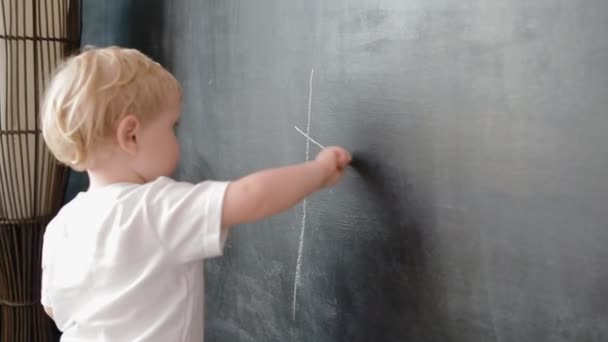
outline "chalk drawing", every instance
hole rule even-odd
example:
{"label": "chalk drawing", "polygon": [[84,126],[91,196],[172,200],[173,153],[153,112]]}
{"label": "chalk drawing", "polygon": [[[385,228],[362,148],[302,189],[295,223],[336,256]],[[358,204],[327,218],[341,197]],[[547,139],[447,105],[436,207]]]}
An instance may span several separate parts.
{"label": "chalk drawing", "polygon": [[[295,316],[297,307],[297,292],[298,288],[301,284],[301,273],[302,259],[304,244],[304,235],[306,227],[306,220],[307,200],[305,199],[302,205],[302,212],[301,229],[299,241],[298,253],[296,269],[294,282],[292,319],[295,320]],[[310,145],[311,115],[314,69],[314,68],[310,71],[309,84],[308,109],[307,120],[306,133],[302,132],[296,127],[296,129],[306,136],[306,161],[310,161]]]}
{"label": "chalk drawing", "polygon": [[297,131],[311,142],[322,149],[326,148],[325,147],[325,146],[321,144],[312,138],[304,132],[301,129],[296,126],[293,127],[297,130],[295,131]]}

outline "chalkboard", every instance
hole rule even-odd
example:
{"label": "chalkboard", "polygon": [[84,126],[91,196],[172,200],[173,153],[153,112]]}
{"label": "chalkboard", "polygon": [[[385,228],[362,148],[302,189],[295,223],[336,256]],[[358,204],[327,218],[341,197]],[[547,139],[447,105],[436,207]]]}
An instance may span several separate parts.
{"label": "chalkboard", "polygon": [[339,144],[353,151],[356,161],[339,187],[316,194],[294,209],[259,223],[233,228],[223,257],[206,262],[206,341],[608,341],[608,221],[606,216],[608,155],[608,2],[602,0],[472,1],[443,0],[329,1],[208,1],[84,1],[84,44],[136,46],[168,67],[184,85],[184,104],[179,134],[183,155],[176,177],[183,180],[233,179],[259,169],[313,159],[321,146]]}

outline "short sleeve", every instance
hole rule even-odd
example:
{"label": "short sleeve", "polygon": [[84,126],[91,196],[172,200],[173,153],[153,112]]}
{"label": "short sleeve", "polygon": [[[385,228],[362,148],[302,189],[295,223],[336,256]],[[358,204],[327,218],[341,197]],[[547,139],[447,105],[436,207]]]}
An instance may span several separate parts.
{"label": "short sleeve", "polygon": [[185,262],[222,255],[227,233],[221,228],[223,202],[228,182],[208,181],[196,184],[177,182],[165,177],[161,178],[146,186],[143,211],[147,225],[155,230],[159,238],[160,243],[167,253],[176,261]]}

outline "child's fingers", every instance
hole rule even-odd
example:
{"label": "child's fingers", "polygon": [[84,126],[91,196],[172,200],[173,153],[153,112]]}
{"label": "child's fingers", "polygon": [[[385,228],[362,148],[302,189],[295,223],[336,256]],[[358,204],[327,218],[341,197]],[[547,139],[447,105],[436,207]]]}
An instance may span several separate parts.
{"label": "child's fingers", "polygon": [[327,183],[329,185],[333,185],[337,183],[342,177],[345,169],[352,160],[351,154],[346,150],[338,146],[331,146],[322,150],[317,157],[317,159],[326,163],[330,169],[329,180]]}
{"label": "child's fingers", "polygon": [[332,151],[334,156],[335,156],[337,164],[342,168],[343,167],[350,163],[352,158],[349,152],[343,148],[342,148],[338,146],[332,146],[327,148],[327,149]]}
{"label": "child's fingers", "polygon": [[352,159],[352,157],[350,153],[346,151],[344,151],[342,162],[343,165],[345,166],[351,163]]}
{"label": "child's fingers", "polygon": [[351,162],[351,158],[350,153],[344,150],[340,150],[339,152],[338,163],[340,168],[344,168],[345,167]]}

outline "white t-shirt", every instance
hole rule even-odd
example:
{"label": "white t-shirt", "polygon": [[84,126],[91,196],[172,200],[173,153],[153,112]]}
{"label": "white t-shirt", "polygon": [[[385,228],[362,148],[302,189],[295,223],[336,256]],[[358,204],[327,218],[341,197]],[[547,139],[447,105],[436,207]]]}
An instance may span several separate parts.
{"label": "white t-shirt", "polygon": [[221,255],[226,237],[221,228],[221,215],[224,195],[228,182],[205,182],[194,185],[162,177],[146,184],[117,183],[80,194],[63,208],[47,227],[44,237],[42,264],[42,305],[52,308],[56,324],[63,333],[62,342],[109,341],[113,342],[160,341],[164,342],[203,341],[203,306],[204,300],[203,259]]}

